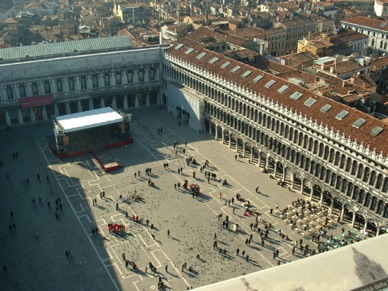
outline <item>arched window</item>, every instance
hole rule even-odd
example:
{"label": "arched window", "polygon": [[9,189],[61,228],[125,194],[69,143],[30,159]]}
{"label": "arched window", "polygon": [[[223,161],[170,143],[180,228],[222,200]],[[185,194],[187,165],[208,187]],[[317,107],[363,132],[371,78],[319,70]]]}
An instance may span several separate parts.
{"label": "arched window", "polygon": [[35,96],[39,95],[38,86],[36,82],[32,82],[31,87],[32,91],[32,95]]}
{"label": "arched window", "polygon": [[357,175],[358,178],[361,178],[364,170],[364,168],[362,164],[359,164]]}
{"label": "arched window", "polygon": [[45,94],[51,94],[51,90],[50,81],[46,80],[44,82],[44,86]]}
{"label": "arched window", "polygon": [[13,90],[13,87],[10,85],[9,85],[6,87],[7,99],[10,100],[14,98]]}
{"label": "arched window", "polygon": [[366,195],[365,201],[364,199],[364,204],[362,204],[366,207],[370,207],[369,206],[371,202],[371,196],[368,192]]}
{"label": "arched window", "polygon": [[384,210],[383,216],[384,218],[388,218],[388,204],[386,204]]}
{"label": "arched window", "polygon": [[364,171],[363,180],[365,182],[367,182],[369,180],[370,174],[370,170],[367,166]]}
{"label": "arched window", "polygon": [[375,211],[377,206],[378,201],[376,197],[373,197],[372,200],[371,207],[370,205],[370,210]]}
{"label": "arched window", "polygon": [[383,213],[384,207],[384,202],[381,200],[380,200],[377,207],[376,213],[380,215]]}
{"label": "arched window", "polygon": [[20,97],[22,98],[26,97],[26,89],[24,84],[20,84],[19,87]]}

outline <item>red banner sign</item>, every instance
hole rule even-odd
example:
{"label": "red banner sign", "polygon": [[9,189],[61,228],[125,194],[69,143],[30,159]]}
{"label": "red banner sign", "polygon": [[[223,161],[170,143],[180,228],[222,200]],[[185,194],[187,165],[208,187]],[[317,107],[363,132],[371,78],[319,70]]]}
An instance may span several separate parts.
{"label": "red banner sign", "polygon": [[47,95],[43,96],[39,96],[35,97],[25,98],[20,99],[20,105],[22,109],[29,108],[37,107],[47,105],[51,105],[54,103],[54,99],[53,95]]}

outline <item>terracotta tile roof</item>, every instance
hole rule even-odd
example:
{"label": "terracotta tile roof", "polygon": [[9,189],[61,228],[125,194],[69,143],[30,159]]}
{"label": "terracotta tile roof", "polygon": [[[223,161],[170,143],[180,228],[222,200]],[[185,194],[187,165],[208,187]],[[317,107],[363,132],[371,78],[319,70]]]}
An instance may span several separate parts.
{"label": "terracotta tile roof", "polygon": [[362,68],[361,67],[361,66],[353,61],[354,60],[347,60],[349,61],[344,61],[339,63],[333,64],[328,64],[328,65],[324,67],[328,69],[331,67],[334,67],[334,72],[340,75],[350,72],[354,72]]}
{"label": "terracotta tile roof", "polygon": [[357,25],[365,27],[368,27],[383,31],[388,31],[388,22],[376,19],[363,16],[360,16],[342,21],[344,23],[354,24]]}
{"label": "terracotta tile roof", "polygon": [[264,30],[260,28],[250,27],[244,27],[246,28],[241,28],[234,30],[228,30],[224,32],[228,34],[238,36],[244,38],[263,37],[265,36],[265,32]]}
{"label": "terracotta tile roof", "polygon": [[379,71],[384,69],[388,67],[388,56],[384,56],[376,59],[372,59],[371,64],[371,71]]}
{"label": "terracotta tile roof", "polygon": [[[170,47],[166,52],[167,55],[175,57],[182,61],[204,70],[215,76],[220,77],[237,86],[264,96],[269,100],[303,116],[334,131],[344,135],[354,141],[363,142],[364,145],[368,145],[371,150],[375,149],[378,153],[383,152],[384,157],[388,155],[388,148],[386,145],[388,138],[388,124],[384,123],[378,119],[323,96],[319,96],[307,89],[286,81],[282,78],[278,77],[246,64],[234,60],[212,51],[202,48],[195,47],[191,53],[187,54],[188,44],[187,39],[183,39],[180,44]],[[364,118],[367,122],[361,127],[357,129],[351,125],[360,118]],[[336,119],[336,116],[343,110],[349,111],[348,116],[343,120]],[[377,126],[385,129],[377,136],[371,134],[371,131]],[[317,100],[312,106],[308,107],[303,103],[310,98]],[[333,108],[324,114],[321,109],[325,104],[330,104]],[[303,94],[299,99],[295,100],[289,97],[295,92],[299,92]],[[277,91],[284,85],[290,86],[283,94]],[[260,81],[253,82],[260,75],[264,77]],[[274,84],[270,87],[266,84],[273,79]],[[252,72],[244,78],[243,74],[250,70]],[[226,68],[221,66],[227,62],[231,63]],[[208,62],[216,57],[219,59],[214,62]]]}
{"label": "terracotta tile roof", "polygon": [[313,61],[318,59],[318,56],[308,51],[304,52],[302,52],[288,55],[280,57],[282,58],[280,59],[284,59],[286,64],[289,66],[293,67],[297,67],[305,63],[313,62]]}

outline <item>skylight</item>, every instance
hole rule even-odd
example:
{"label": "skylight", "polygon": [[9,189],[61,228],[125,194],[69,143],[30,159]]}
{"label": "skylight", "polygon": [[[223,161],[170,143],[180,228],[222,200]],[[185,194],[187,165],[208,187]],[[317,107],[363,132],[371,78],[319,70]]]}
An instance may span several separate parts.
{"label": "skylight", "polygon": [[226,62],[220,66],[222,67],[220,68],[224,69],[230,65],[231,63],[228,61]]}
{"label": "skylight", "polygon": [[201,53],[197,56],[197,59],[201,59],[207,54],[203,52]]}
{"label": "skylight", "polygon": [[187,55],[193,52],[195,50],[193,48],[189,48],[189,49],[185,51],[185,55],[186,53]]}
{"label": "skylight", "polygon": [[304,104],[305,105],[308,107],[310,107],[315,103],[316,103],[317,100],[313,98],[310,97],[310,98],[305,101]]}
{"label": "skylight", "polygon": [[288,85],[283,85],[282,87],[278,89],[279,94],[280,93],[284,93],[289,87]]}
{"label": "skylight", "polygon": [[266,88],[269,88],[273,86],[276,82],[275,80],[272,80],[268,81],[265,85]]}
{"label": "skylight", "polygon": [[181,43],[177,45],[176,44],[175,50],[178,50],[180,49],[185,45]]}
{"label": "skylight", "polygon": [[214,64],[215,62],[219,60],[219,58],[217,57],[213,57],[209,62],[210,64]]}
{"label": "skylight", "polygon": [[298,100],[299,98],[303,96],[303,94],[297,91],[293,93],[293,94],[289,97],[294,100]]}
{"label": "skylight", "polygon": [[336,117],[336,119],[341,120],[342,120],[346,117],[347,117],[349,113],[350,112],[346,110],[342,110]]}
{"label": "skylight", "polygon": [[249,70],[245,72],[242,74],[242,77],[245,78],[249,76],[249,75],[253,72]]}
{"label": "skylight", "polygon": [[375,126],[371,131],[370,133],[374,136],[378,136],[380,133],[384,131],[384,128],[383,128],[379,126]]}
{"label": "skylight", "polygon": [[366,122],[366,120],[362,118],[357,119],[353,124],[353,127],[358,128],[362,127]]}
{"label": "skylight", "polygon": [[320,111],[326,113],[331,110],[332,106],[328,104],[326,104],[322,107],[321,107]]}
{"label": "skylight", "polygon": [[253,82],[256,83],[262,79],[263,78],[265,77],[263,75],[259,75],[253,79]]}
{"label": "skylight", "polygon": [[240,66],[236,66],[230,71],[233,73],[237,72],[241,67]]}

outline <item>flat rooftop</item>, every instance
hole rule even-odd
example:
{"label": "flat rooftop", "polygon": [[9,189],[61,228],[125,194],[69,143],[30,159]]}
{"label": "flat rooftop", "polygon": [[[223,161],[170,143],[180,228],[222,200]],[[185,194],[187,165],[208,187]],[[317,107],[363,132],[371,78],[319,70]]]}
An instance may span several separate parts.
{"label": "flat rooftop", "polygon": [[123,117],[118,113],[109,107],[108,107],[77,113],[56,117],[57,122],[64,131],[66,133],[78,131],[111,124],[117,123],[123,121]]}
{"label": "flat rooftop", "polygon": [[62,56],[71,54],[84,53],[98,52],[115,49],[129,49],[134,47],[130,38],[126,36],[115,36],[113,37],[109,37],[89,39],[61,42],[40,44],[8,48],[0,49],[0,61],[17,61],[32,58],[40,58],[47,57]]}

